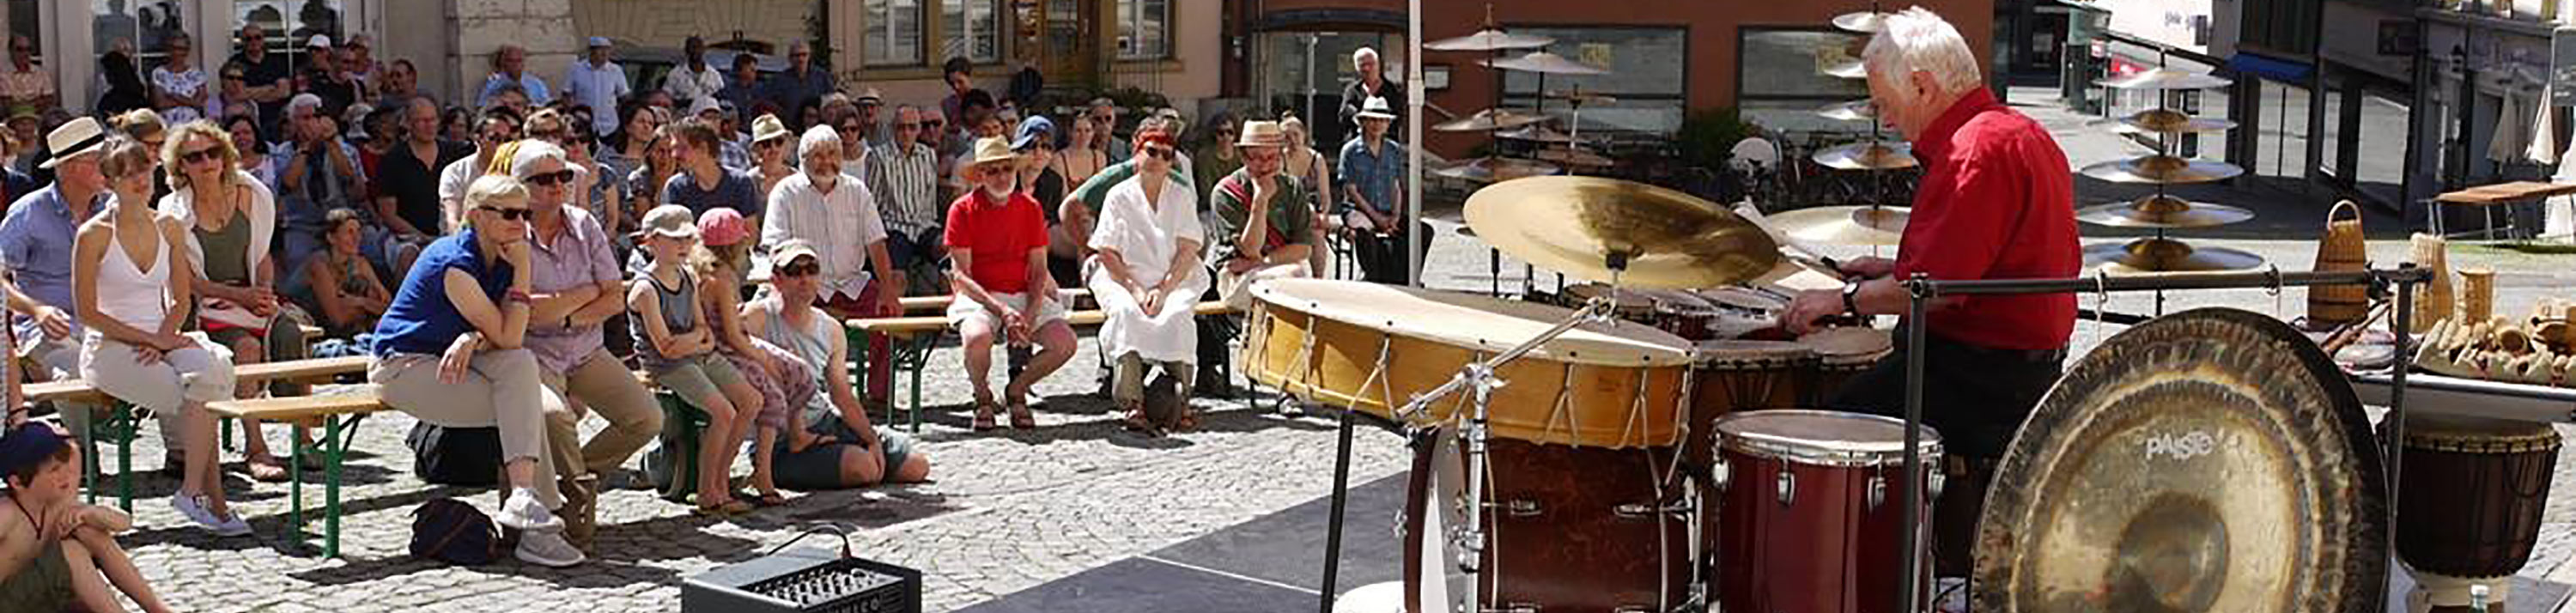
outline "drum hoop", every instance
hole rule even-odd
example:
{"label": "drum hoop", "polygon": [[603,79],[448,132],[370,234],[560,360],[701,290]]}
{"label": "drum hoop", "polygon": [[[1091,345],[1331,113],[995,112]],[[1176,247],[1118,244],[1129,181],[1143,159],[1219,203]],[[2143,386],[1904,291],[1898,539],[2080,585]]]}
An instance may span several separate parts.
{"label": "drum hoop", "polygon": [[[1276,304],[1289,310],[1351,326],[1476,352],[1492,353],[1519,343],[1521,339],[1484,337],[1474,333],[1460,334],[1452,328],[1429,328],[1387,318],[1382,314],[1363,313],[1329,302],[1308,297],[1297,290],[1328,288],[1351,295],[1396,296],[1459,310],[1507,316],[1537,316],[1526,309],[1546,310],[1548,318],[1571,314],[1558,307],[1446,292],[1374,285],[1357,282],[1299,278],[1266,280],[1250,288],[1257,301]],[[1604,324],[1587,324],[1525,355],[1526,359],[1628,368],[1688,367],[1691,362],[1687,341],[1651,326],[1625,321],[1615,321]]]}
{"label": "drum hoop", "polygon": [[1893,353],[1893,349],[1861,354],[1817,354],[1822,366],[1830,367],[1864,367],[1878,363]]}
{"label": "drum hoop", "polygon": [[2515,455],[2558,451],[2561,447],[2561,440],[2553,430],[2527,436],[2505,436],[2423,432],[2408,432],[2400,447],[2407,450],[2485,455]]}
{"label": "drum hoop", "polygon": [[[1883,443],[1895,448],[1835,448],[1815,442],[1767,434],[1730,433],[1726,426],[1730,422],[1759,417],[1818,416],[1891,423],[1902,429],[1903,421],[1885,416],[1809,409],[1774,409],[1730,414],[1713,422],[1712,427],[1719,448],[1748,454],[1760,458],[1784,460],[1796,463],[1840,467],[1874,467],[1901,462],[1904,456],[1901,442]],[[1927,462],[1937,461],[1943,453],[1942,439],[1938,432],[1923,425],[1917,456]]]}

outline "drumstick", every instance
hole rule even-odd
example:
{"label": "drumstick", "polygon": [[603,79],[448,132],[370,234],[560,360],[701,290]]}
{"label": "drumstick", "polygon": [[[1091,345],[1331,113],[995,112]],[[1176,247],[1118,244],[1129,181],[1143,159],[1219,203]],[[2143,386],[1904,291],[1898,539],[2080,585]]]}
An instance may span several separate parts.
{"label": "drumstick", "polygon": [[2338,329],[2329,335],[2325,343],[2321,344],[2321,348],[2327,355],[2332,355],[2344,347],[2358,340],[2367,330],[2388,313],[2391,303],[2383,301],[2376,304],[2364,319]]}

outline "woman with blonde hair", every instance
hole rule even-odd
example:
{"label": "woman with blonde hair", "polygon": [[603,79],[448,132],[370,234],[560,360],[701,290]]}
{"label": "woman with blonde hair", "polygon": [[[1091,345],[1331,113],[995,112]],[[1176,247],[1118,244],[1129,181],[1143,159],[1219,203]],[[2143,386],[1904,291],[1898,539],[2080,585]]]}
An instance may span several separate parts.
{"label": "woman with blonde hair", "polygon": [[[783,348],[748,333],[736,314],[743,310],[740,291],[731,291],[745,286],[755,234],[737,211],[717,207],[699,214],[700,245],[690,257],[689,265],[712,291],[699,292],[703,310],[715,328],[717,353],[728,359],[746,382],[760,393],[761,404],[752,422],[757,431],[751,484],[758,496],[751,501],[758,506],[773,506],[787,502],[779,492],[775,468],[775,443],[779,434],[798,427],[792,418],[793,410],[809,405],[817,391],[813,369]],[[734,432],[737,442],[745,432]]]}
{"label": "woman with blonde hair", "polygon": [[110,209],[82,224],[76,233],[73,257],[73,288],[77,317],[86,330],[81,357],[82,378],[109,395],[158,415],[164,432],[174,433],[183,454],[182,482],[171,503],[184,516],[222,536],[248,535],[252,529],[227,505],[207,402],[231,398],[235,388],[232,362],[210,340],[178,333],[193,303],[194,266],[181,253],[189,248],[188,227],[177,217],[155,213],[148,205],[152,182],[152,154],[141,142],[123,137],[111,137],[98,164],[113,193]]}
{"label": "woman with blonde hair", "polygon": [[[228,135],[210,122],[180,124],[159,152],[173,191],[159,201],[159,212],[183,223],[187,259],[196,275],[191,286],[198,300],[195,327],[214,342],[230,348],[235,364],[302,359],[305,345],[299,323],[285,316],[284,303],[273,288],[280,277],[277,263],[270,256],[278,221],[275,195],[239,167]],[[252,476],[259,481],[282,482],[290,475],[269,451],[257,421],[245,420],[245,454]],[[236,389],[236,397],[256,397],[257,387]]]}

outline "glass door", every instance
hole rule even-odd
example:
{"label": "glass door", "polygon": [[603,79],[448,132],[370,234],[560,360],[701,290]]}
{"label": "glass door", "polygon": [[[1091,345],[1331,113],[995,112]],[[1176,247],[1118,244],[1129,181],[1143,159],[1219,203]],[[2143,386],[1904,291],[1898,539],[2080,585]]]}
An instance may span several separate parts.
{"label": "glass door", "polygon": [[1096,83],[1099,44],[1096,29],[1099,15],[1098,2],[1094,0],[1035,0],[1043,4],[1037,31],[1042,38],[1039,67],[1050,80],[1059,85],[1088,86]]}

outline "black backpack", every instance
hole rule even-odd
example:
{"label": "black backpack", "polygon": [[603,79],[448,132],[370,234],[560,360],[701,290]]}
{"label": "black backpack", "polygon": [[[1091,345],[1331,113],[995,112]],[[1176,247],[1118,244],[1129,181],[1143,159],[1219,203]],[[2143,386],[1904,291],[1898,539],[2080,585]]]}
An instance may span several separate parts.
{"label": "black backpack", "polygon": [[498,530],[487,515],[470,505],[452,498],[431,499],[415,509],[413,516],[413,533],[409,544],[410,552],[417,557],[437,560],[457,565],[479,565],[491,562],[497,557]]}
{"label": "black backpack", "polygon": [[499,484],[501,449],[496,428],[447,428],[419,422],[405,440],[415,454],[415,474],[426,482],[436,484],[475,487],[492,487]]}

